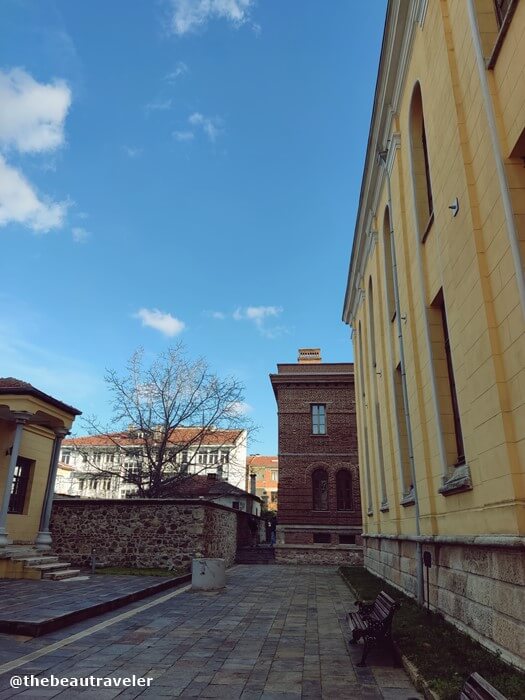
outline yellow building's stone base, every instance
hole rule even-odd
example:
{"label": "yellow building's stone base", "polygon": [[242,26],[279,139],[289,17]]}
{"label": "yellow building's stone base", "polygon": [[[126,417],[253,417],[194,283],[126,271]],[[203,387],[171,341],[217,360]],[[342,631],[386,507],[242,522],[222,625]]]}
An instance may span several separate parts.
{"label": "yellow building's stone base", "polygon": [[[429,551],[432,556],[432,566],[429,571],[429,596],[431,608],[439,611],[451,622],[490,649],[500,653],[503,659],[525,671],[525,627],[523,620],[525,593],[525,547],[517,542],[518,538],[508,538],[508,546],[504,546],[505,538],[494,538],[491,544],[473,544],[447,542],[429,538],[423,545],[423,551]],[[416,544],[414,540],[366,536],[364,550],[364,564],[369,571],[385,579],[411,596],[416,596]]]}

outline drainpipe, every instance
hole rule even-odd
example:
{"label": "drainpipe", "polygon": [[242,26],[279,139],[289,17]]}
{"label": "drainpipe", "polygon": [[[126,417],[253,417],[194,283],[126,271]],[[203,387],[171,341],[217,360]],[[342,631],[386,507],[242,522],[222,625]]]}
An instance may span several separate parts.
{"label": "drainpipe", "polygon": [[480,40],[474,4],[474,0],[467,0],[468,11],[474,47],[479,74],[481,90],[486,113],[491,141],[495,159],[498,179],[501,192],[510,246],[513,259],[522,312],[525,318],[525,275],[521,258],[520,247],[518,232],[516,228],[510,193],[499,141],[495,115],[486,72],[486,67]]}
{"label": "drainpipe", "polygon": [[398,336],[403,400],[407,434],[410,469],[413,487],[415,513],[416,545],[416,590],[418,604],[424,604],[424,587],[422,553],[422,545],[419,538],[420,534],[420,515],[415,467],[411,424],[408,397],[405,362],[403,332],[400,305],[396,254],[394,236],[390,174],[387,164],[388,151],[381,151],[378,155],[379,160],[383,166],[385,172],[387,183],[390,230],[392,268],[397,332]]}

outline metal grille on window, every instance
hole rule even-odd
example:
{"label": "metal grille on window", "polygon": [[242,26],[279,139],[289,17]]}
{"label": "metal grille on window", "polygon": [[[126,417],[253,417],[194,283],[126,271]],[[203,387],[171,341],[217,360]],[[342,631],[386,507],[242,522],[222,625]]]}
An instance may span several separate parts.
{"label": "metal grille on window", "polygon": [[19,456],[15,469],[12,486],[10,499],[9,503],[8,512],[14,514],[23,514],[27,494],[31,467],[33,463],[31,460]]}

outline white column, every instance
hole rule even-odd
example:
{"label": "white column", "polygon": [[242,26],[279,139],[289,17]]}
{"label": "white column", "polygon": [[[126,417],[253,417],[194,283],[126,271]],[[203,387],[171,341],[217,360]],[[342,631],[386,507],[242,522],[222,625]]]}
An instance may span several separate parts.
{"label": "white column", "polygon": [[55,437],[52,450],[47,482],[45,497],[42,509],[39,530],[35,543],[38,550],[47,550],[51,549],[52,539],[49,527],[54,495],[54,490],[57,471],[62,440],[70,432],[65,429],[55,429]]}
{"label": "white column", "polygon": [[0,508],[0,547],[4,547],[10,544],[6,528],[8,511],[12,488],[14,473],[18,458],[23,429],[31,415],[25,412],[13,414],[16,422],[13,445],[11,451],[9,463],[5,481],[5,485]]}

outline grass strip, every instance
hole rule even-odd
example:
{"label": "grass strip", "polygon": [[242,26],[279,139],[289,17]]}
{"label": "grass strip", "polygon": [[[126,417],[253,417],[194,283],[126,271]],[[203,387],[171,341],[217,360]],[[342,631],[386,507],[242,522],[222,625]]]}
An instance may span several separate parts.
{"label": "grass strip", "polygon": [[431,689],[443,700],[456,700],[464,682],[471,673],[476,671],[510,700],[523,700],[525,696],[525,675],[502,661],[499,655],[492,653],[448,622],[439,613],[427,611],[412,599],[362,567],[352,566],[341,566],[339,570],[343,578],[359,599],[372,601],[383,590],[402,605],[393,618],[392,628],[394,639],[402,654],[414,664]]}

